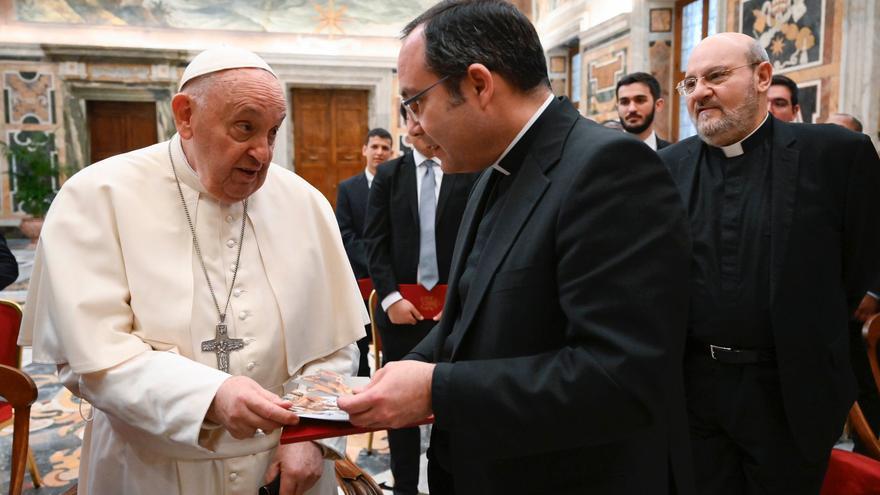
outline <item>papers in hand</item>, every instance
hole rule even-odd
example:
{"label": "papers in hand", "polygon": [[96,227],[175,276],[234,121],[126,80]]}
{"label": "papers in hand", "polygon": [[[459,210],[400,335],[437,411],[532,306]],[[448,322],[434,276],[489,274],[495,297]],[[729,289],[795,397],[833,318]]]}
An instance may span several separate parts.
{"label": "papers in hand", "polygon": [[290,382],[295,387],[282,398],[289,401],[294,405],[290,409],[302,418],[308,418],[335,421],[349,421],[348,413],[339,409],[336,402],[337,397],[352,394],[352,389],[366,386],[369,382],[369,377],[360,377],[346,376],[327,370],[320,370],[313,374],[300,376]]}

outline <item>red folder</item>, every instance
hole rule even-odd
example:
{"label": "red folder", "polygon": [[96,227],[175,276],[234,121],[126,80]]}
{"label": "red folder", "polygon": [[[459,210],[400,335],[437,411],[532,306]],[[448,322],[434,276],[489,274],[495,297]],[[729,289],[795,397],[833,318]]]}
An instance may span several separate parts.
{"label": "red folder", "polygon": [[[330,438],[383,430],[386,428],[377,428],[357,427],[348,422],[322,420],[302,418],[298,425],[288,426],[283,427],[280,443],[285,444],[316,440],[326,438]],[[416,426],[426,424],[430,424],[434,422],[433,416],[432,416],[409,426]]]}
{"label": "red folder", "polygon": [[437,284],[430,292],[420,284],[400,284],[398,287],[402,297],[406,299],[412,303],[425,319],[432,319],[442,311],[445,300],[447,285],[443,284]]}
{"label": "red folder", "polygon": [[373,285],[370,278],[362,278],[357,280],[358,286],[363,300],[368,300],[373,289]]}

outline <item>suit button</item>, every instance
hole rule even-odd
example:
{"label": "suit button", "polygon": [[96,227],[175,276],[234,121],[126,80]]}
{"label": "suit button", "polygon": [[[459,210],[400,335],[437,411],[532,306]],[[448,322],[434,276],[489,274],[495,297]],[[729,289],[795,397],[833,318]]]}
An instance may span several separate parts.
{"label": "suit button", "polygon": [[238,478],[238,474],[235,472],[233,472],[229,474],[229,480],[232,481],[236,481]]}
{"label": "suit button", "polygon": [[239,319],[243,321],[244,320],[249,316],[248,312],[246,311],[242,311],[239,315]]}
{"label": "suit button", "polygon": [[255,362],[251,362],[247,363],[246,367],[248,371],[252,371],[255,368],[256,364]]}
{"label": "suit button", "polygon": [[226,243],[229,248],[233,248],[236,244],[236,241],[233,239],[229,239]]}
{"label": "suit button", "polygon": [[234,221],[234,217],[231,215],[227,215],[225,219],[227,223],[232,223]]}
{"label": "suit button", "polygon": [[239,296],[243,293],[242,289],[237,288],[233,290],[233,295],[236,297],[241,297]]}

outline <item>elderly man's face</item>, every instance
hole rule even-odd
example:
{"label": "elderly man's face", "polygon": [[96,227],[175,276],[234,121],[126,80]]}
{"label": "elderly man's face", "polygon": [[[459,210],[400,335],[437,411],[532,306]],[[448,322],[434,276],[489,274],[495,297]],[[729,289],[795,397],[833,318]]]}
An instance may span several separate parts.
{"label": "elderly man's face", "polygon": [[207,90],[201,102],[192,102],[192,109],[189,125],[179,129],[182,138],[191,142],[192,156],[187,156],[208,193],[220,201],[228,203],[240,201],[254,193],[265,181],[273,154],[274,144],[279,127],[285,117],[286,105],[278,80],[268,72],[258,69],[236,69],[221,74]]}
{"label": "elderly man's face", "polygon": [[[708,143],[715,146],[725,146],[733,143],[752,130],[757,114],[762,111],[758,96],[758,79],[754,65],[749,65],[746,57],[748,46],[719,34],[702,41],[693,51],[688,62],[686,76],[700,78],[693,93],[687,96],[687,107],[691,118],[701,138]],[[706,82],[709,78],[713,83]]]}

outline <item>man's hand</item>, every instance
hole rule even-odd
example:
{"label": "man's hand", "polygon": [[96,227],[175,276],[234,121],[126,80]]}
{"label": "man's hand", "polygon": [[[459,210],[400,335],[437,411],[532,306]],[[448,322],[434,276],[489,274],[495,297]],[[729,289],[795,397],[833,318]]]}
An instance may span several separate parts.
{"label": "man's hand", "polygon": [[864,322],[879,311],[878,304],[878,300],[868,294],[866,294],[861,301],[853,316],[859,321]]}
{"label": "man's hand", "polygon": [[323,458],[321,449],[314,442],[303,442],[281,445],[277,448],[273,458],[265,474],[264,483],[269,484],[280,474],[280,495],[302,495],[317,483],[323,472]]}
{"label": "man's hand", "polygon": [[290,425],[299,423],[299,417],[289,409],[291,403],[264,389],[252,379],[242,376],[234,376],[225,380],[217,391],[206,415],[207,419],[225,427],[235,439],[252,438],[258,428],[267,434],[284,425]]}
{"label": "man's hand", "polygon": [[409,425],[424,419],[432,414],[431,391],[434,364],[411,361],[398,361],[389,363],[379,370],[368,386],[354,396],[344,396],[337,399],[339,408],[349,413],[351,422],[356,426],[398,428]]}
{"label": "man's hand", "polygon": [[395,324],[409,324],[413,325],[424,318],[411,302],[405,299],[400,299],[390,306],[386,312],[391,322]]}

